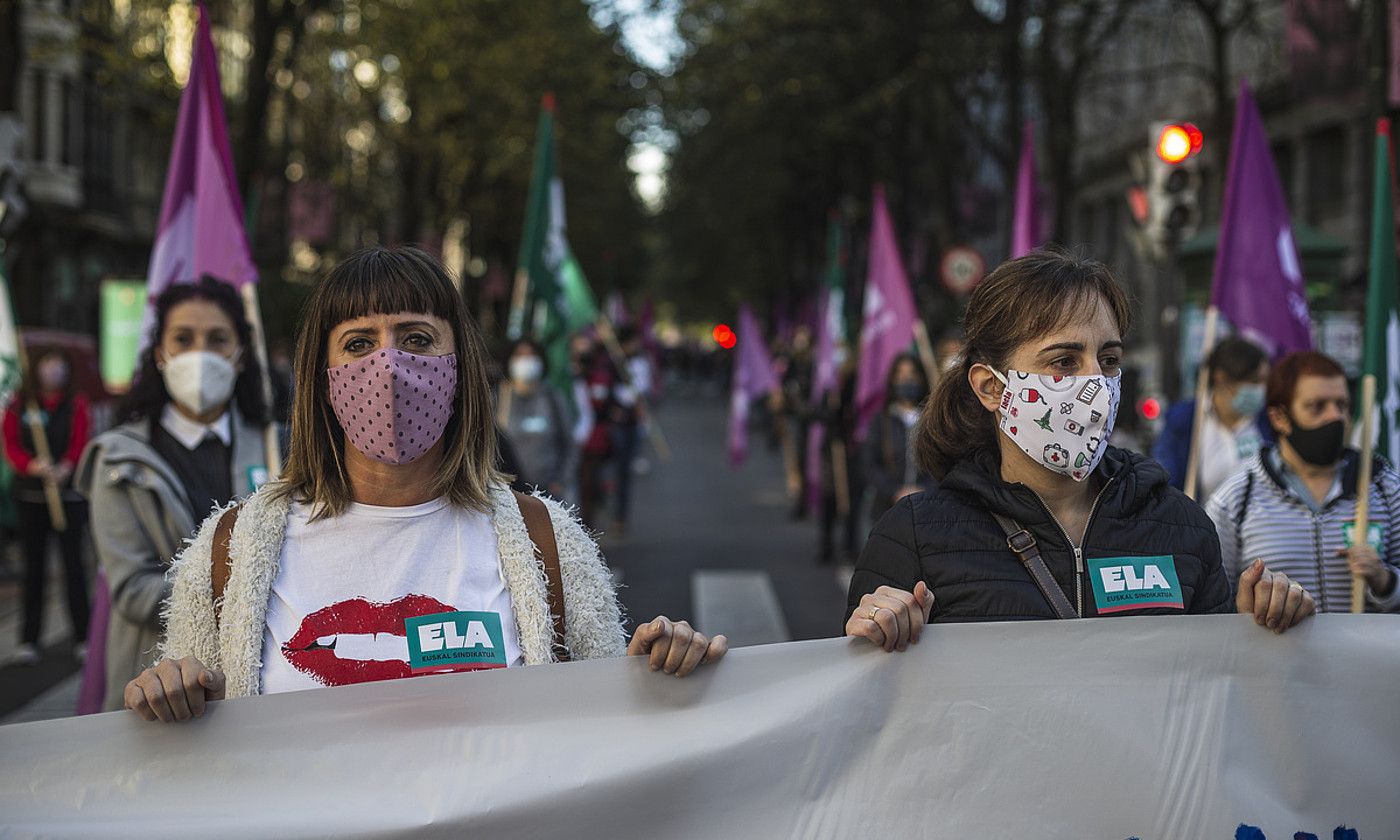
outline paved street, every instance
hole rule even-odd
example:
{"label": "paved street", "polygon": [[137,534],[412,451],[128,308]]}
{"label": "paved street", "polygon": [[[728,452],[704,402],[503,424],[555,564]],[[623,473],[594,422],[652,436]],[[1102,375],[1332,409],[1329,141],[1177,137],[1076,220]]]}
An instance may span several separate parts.
{"label": "paved street", "polygon": [[792,522],[779,455],[767,451],[761,434],[752,434],[749,461],[737,470],[728,465],[725,448],[727,399],[688,396],[671,399],[659,416],[675,454],[672,463],[659,465],[648,451],[654,467],[648,475],[638,477],[628,532],[620,538],[605,532],[602,543],[610,565],[622,575],[621,598],[632,619],[645,621],[658,614],[691,621],[707,632],[725,632],[735,645],[835,636],[841,625],[844,591],[835,568],[817,566],[818,529],[813,521]]}

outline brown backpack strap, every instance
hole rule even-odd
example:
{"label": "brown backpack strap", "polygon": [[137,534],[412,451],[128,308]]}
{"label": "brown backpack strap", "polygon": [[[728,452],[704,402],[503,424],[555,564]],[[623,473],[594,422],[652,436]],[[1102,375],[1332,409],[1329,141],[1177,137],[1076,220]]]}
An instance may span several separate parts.
{"label": "brown backpack strap", "polygon": [[529,536],[542,563],[548,587],[547,597],[550,611],[552,615],[555,641],[553,651],[557,661],[569,661],[569,653],[564,644],[565,634],[565,605],[559,555],[554,531],[547,507],[541,500],[513,490]]}
{"label": "brown backpack strap", "polygon": [[224,512],[217,522],[211,554],[211,584],[214,614],[217,626],[220,618],[222,597],[230,574],[230,541],[238,516],[240,505],[235,505]]}

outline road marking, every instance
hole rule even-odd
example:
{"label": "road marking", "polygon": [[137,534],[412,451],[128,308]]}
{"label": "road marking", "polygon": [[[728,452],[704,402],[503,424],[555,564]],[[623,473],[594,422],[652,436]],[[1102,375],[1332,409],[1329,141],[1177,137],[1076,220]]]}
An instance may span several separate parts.
{"label": "road marking", "polygon": [[790,641],[791,637],[769,575],[762,571],[714,569],[692,571],[691,579],[693,606],[699,629],[707,633],[723,633],[732,647],[737,647]]}

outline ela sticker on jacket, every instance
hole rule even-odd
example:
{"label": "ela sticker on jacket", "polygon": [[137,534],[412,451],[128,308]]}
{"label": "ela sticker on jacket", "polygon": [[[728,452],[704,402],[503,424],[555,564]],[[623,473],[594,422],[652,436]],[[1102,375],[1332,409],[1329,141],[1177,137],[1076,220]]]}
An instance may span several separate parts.
{"label": "ela sticker on jacket", "polygon": [[494,612],[458,611],[406,618],[404,622],[409,650],[409,662],[412,672],[419,673],[436,669],[453,670],[506,667],[504,639],[499,615]]}
{"label": "ela sticker on jacket", "polygon": [[[1367,534],[1367,542],[1384,558],[1384,529],[1382,523],[1368,523]],[[1355,521],[1351,521],[1341,524],[1345,547],[1350,549],[1355,543]]]}
{"label": "ela sticker on jacket", "polygon": [[1184,609],[1184,602],[1173,556],[1162,556],[1106,558],[1091,558],[1087,560],[1089,573],[1098,613],[1105,614],[1148,608],[1167,608]]}

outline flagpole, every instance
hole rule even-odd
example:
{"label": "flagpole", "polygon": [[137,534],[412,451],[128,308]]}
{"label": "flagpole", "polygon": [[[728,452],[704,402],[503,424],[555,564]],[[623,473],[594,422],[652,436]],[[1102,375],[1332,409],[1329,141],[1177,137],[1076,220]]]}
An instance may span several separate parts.
{"label": "flagpole", "polygon": [[528,289],[528,271],[523,267],[519,267],[516,272],[515,281],[507,324],[507,337],[513,341],[521,337],[523,333],[524,314]]}
{"label": "flagpole", "polygon": [[626,365],[626,358],[611,323],[605,314],[600,311],[596,318],[595,325],[605,348],[624,381],[628,385],[637,393],[637,402],[647,419],[648,436],[658,457],[664,462],[670,462],[672,455],[670,447],[644,395],[634,384]]}
{"label": "flagpole", "polygon": [[914,324],[915,338],[921,362],[924,368],[930,391],[937,386],[940,376],[932,343],[926,326],[921,316],[916,318]]}
{"label": "flagpole", "polygon": [[274,402],[270,368],[266,345],[265,334],[255,283],[245,283],[240,290],[244,305],[245,315],[251,328],[254,355],[262,370],[261,383],[264,402],[269,413],[269,418],[263,428],[264,457],[269,481],[277,479],[282,469],[280,444],[275,421],[271,417]]}
{"label": "flagpole", "polygon": [[[1188,497],[1195,500],[1199,475],[1200,442],[1205,421],[1209,395],[1209,369],[1207,363],[1207,356],[1203,355],[1198,368],[1195,395],[1195,403],[1184,490]],[[1208,354],[1215,344],[1218,327],[1219,311],[1216,306],[1212,305],[1207,308],[1203,345],[1204,353]]]}
{"label": "flagpole", "polygon": [[[55,464],[42,421],[40,419],[40,408],[31,388],[26,394],[25,413],[37,457],[53,466]],[[41,479],[52,527],[57,531],[62,532],[67,530],[67,523],[57,482],[50,476],[46,476]],[[30,369],[22,331],[16,326],[17,359],[21,372],[21,383],[27,379],[33,383],[34,377]]]}
{"label": "flagpole", "polygon": [[[1376,391],[1376,376],[1368,373],[1362,380],[1361,408],[1362,430],[1361,460],[1358,473],[1356,509],[1352,545],[1369,544],[1367,532],[1369,528],[1369,491],[1373,470],[1375,397]],[[1352,574],[1351,613],[1361,613],[1365,612],[1365,597],[1366,581],[1361,575]]]}

